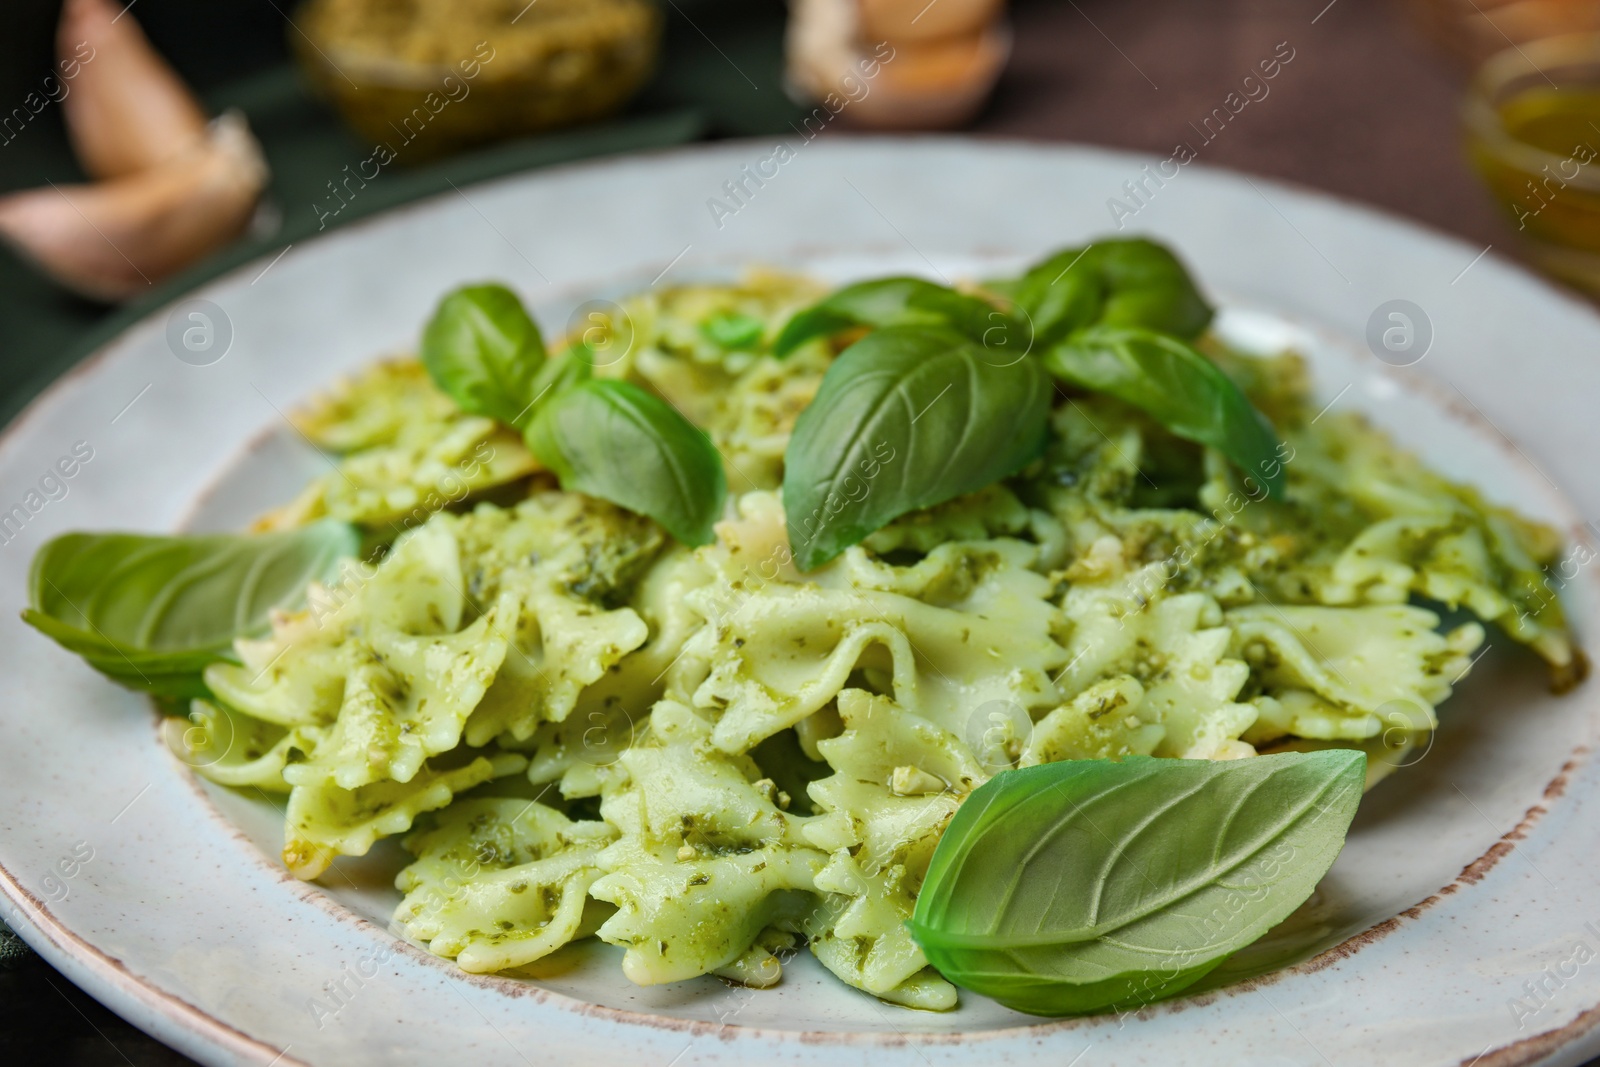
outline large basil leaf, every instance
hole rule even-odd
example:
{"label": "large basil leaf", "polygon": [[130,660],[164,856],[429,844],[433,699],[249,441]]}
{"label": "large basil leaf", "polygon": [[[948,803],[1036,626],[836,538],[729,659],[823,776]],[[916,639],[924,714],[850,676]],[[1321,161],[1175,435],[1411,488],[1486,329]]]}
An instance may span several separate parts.
{"label": "large basil leaf", "polygon": [[909,927],[932,964],[948,979],[1023,1012],[1061,1016],[1146,1003],[1181,990],[1289,915],[1312,891],[1340,852],[1363,789],[1365,755],[1358,750],[1332,749],[1216,762],[1131,757],[1123,761],[1068,761],[1003,772],[974,792],[959,809],[935,851]]}
{"label": "large basil leaf", "polygon": [[656,520],[673,536],[687,545],[703,545],[715,539],[712,527],[721,514],[727,490],[721,458],[708,436],[662,399],[631,383],[609,379],[591,379],[571,385],[542,403],[525,436],[532,452],[559,477],[562,488],[595,496]]}
{"label": "large basil leaf", "polygon": [[1213,311],[1182,264],[1165,246],[1143,239],[1112,239],[1058,252],[1028,270],[1019,280],[996,286],[1012,297],[1019,311],[1030,321],[1039,345],[1048,345],[1076,330],[1094,325],[1140,327],[1189,339],[1199,335],[1211,321]]}
{"label": "large basil leaf", "polygon": [[358,554],[361,536],[354,526],[333,520],[324,520],[296,530],[258,535],[161,536],[73,533],[50,540],[35,554],[30,574],[30,607],[23,612],[23,619],[125,686],[173,697],[204,695],[200,672],[206,664],[230,656],[233,639],[265,631],[271,611],[301,603],[308,583],[335,579],[340,561]]}
{"label": "large basil leaf", "polygon": [[1013,473],[1038,455],[1045,442],[1051,387],[1036,358],[1003,357],[951,329],[934,327],[887,327],[876,330],[841,353],[824,376],[815,399],[798,418],[786,452],[783,497],[791,546],[800,568],[811,570],[901,515],[976,490]]}
{"label": "large basil leaf", "polygon": [[891,277],[858,283],[841,288],[790,319],[774,342],[773,352],[781,358],[809,340],[861,326],[876,328],[903,326],[949,327],[994,349],[1009,348],[1021,352],[1028,348],[1026,330],[986,301],[915,277]]}
{"label": "large basil leaf", "polygon": [[1100,325],[1081,330],[1046,351],[1043,362],[1053,375],[1073,385],[1115,397],[1144,411],[1175,435],[1219,450],[1248,474],[1261,480],[1272,495],[1282,497],[1284,478],[1277,435],[1265,418],[1256,410],[1240,389],[1209,359],[1178,338],[1144,329]]}
{"label": "large basil leaf", "polygon": [[546,360],[541,333],[517,296],[502,284],[483,284],[459,288],[445,297],[424,330],[420,356],[435,383],[465,411],[510,423],[517,422],[534,398],[533,381]]}

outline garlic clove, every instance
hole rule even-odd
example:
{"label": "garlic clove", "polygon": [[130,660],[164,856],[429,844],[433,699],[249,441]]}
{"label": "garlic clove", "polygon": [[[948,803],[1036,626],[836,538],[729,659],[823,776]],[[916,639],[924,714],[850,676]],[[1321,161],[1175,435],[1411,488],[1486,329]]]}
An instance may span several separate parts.
{"label": "garlic clove", "polygon": [[87,173],[94,178],[121,178],[172,160],[199,144],[206,136],[207,120],[203,108],[169,64],[154,50],[135,19],[113,0],[65,0],[57,33],[57,53],[61,63],[77,63],[77,72],[61,104],[74,152]]}
{"label": "garlic clove", "polygon": [[242,115],[230,111],[209,126],[199,143],[165,163],[131,175],[93,183],[35,189],[0,197],[0,235],[61,283],[82,294],[109,302],[127,299],[231,241],[245,229],[269,174],[259,147]]}

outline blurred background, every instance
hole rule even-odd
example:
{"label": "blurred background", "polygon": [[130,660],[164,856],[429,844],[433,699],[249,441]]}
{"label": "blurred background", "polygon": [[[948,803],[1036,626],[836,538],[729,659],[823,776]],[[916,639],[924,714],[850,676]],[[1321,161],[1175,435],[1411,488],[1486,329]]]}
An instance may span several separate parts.
{"label": "blurred background", "polygon": [[[217,273],[399,204],[490,177],[575,160],[729,138],[848,137],[904,129],[1111,146],[1166,159],[1186,145],[1197,161],[1294,182],[1379,207],[1521,261],[1584,294],[1600,293],[1600,121],[1600,0],[1009,0],[255,0],[6,0],[0,28],[0,420],[8,420],[44,385],[134,319]],[[0,929],[0,1062],[177,1065],[187,1062],[100,1007]]]}

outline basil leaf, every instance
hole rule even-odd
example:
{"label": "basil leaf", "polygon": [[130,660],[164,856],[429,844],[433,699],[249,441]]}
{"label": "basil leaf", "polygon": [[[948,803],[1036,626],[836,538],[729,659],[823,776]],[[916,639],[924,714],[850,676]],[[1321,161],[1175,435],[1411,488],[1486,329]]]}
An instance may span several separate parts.
{"label": "basil leaf", "polygon": [[760,318],[737,312],[716,314],[701,324],[701,333],[721,348],[730,351],[748,349],[759,342],[765,330],[765,324]]}
{"label": "basil leaf", "polygon": [[433,380],[462,410],[515,424],[533,398],[532,382],[546,360],[540,331],[514,292],[499,284],[484,284],[459,288],[446,296],[424,329],[420,356]]}
{"label": "basil leaf", "polygon": [[1049,344],[1076,330],[1093,325],[1139,327],[1190,339],[1200,334],[1210,322],[1214,311],[1200,293],[1183,264],[1166,247],[1146,239],[1112,239],[1058,252],[1028,270],[1017,282],[1001,286],[1031,321],[1039,344]]}
{"label": "basil leaf", "polygon": [[781,358],[815,337],[829,336],[854,327],[928,326],[952,328],[974,340],[987,342],[992,347],[1027,347],[1021,343],[1021,334],[1009,317],[984,300],[918,278],[893,277],[857,283],[835,291],[816,304],[792,317],[774,342],[773,353]]}
{"label": "basil leaf", "polygon": [[563,488],[596,496],[655,520],[679,541],[694,547],[714,540],[712,526],[722,513],[727,488],[721,458],[708,436],[662,399],[634,384],[612,379],[590,379],[571,386],[545,402],[525,433],[528,444],[538,459],[557,475]]}
{"label": "basil leaf", "polygon": [[205,695],[199,672],[209,663],[230,656],[233,639],[265,631],[271,611],[301,603],[308,583],[335,579],[340,561],[356,555],[362,542],[355,526],[325,519],[293,531],[255,535],[160,536],[72,533],[50,540],[35,554],[30,573],[30,604],[22,619],[122,684],[166,696]]}
{"label": "basil leaf", "polygon": [[1067,383],[1115,397],[1145,412],[1176,435],[1219,450],[1249,475],[1260,478],[1272,496],[1282,498],[1284,479],[1279,440],[1270,423],[1254,407],[1234,382],[1206,357],[1181,340],[1148,330],[1100,325],[1081,330],[1046,351],[1043,362],[1052,374]]}
{"label": "basil leaf", "polygon": [[964,801],[936,848],[909,926],[930,961],[947,979],[1029,1014],[1066,1015],[1145,1003],[1178,992],[1288,916],[1310,894],[1338,854],[1362,793],[1365,756],[1358,750],[1334,749],[1215,762],[1131,757],[1123,761],[1069,761],[1001,772]]}
{"label": "basil leaf", "polygon": [[1017,471],[1040,453],[1045,442],[1051,387],[1036,358],[1004,357],[947,328],[889,327],[876,330],[841,353],[824,376],[815,399],[798,417],[786,452],[783,494],[790,542],[800,569],[811,570],[901,515],[976,490]]}
{"label": "basil leaf", "polygon": [[[713,539],[711,526],[720,515],[726,491],[720,455],[707,436],[660,399],[638,387],[618,381],[593,379],[594,351],[582,342],[557,359],[548,359],[538,328],[513,292],[501,285],[488,284],[461,288],[446,297],[423,333],[422,356],[432,378],[463,410],[491,417],[519,428],[536,456],[558,476],[564,488],[588,493],[653,518],[685,544],[704,544]],[[748,322],[733,322],[729,328],[748,335]]]}

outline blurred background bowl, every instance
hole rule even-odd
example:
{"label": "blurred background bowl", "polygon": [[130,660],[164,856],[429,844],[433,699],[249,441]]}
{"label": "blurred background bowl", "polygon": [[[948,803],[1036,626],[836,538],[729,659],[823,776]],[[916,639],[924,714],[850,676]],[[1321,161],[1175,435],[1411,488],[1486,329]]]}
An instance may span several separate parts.
{"label": "blurred background bowl", "polygon": [[662,16],[652,0],[310,0],[299,11],[289,40],[305,73],[360,136],[391,147],[402,162],[412,163],[434,159],[471,145],[603,118],[621,109],[654,71],[660,45]]}
{"label": "blurred background bowl", "polygon": [[1529,258],[1549,272],[1592,293],[1600,294],[1600,34],[1588,31],[1514,44],[1485,60],[1468,89],[1463,115],[1472,162],[1516,229]]}

